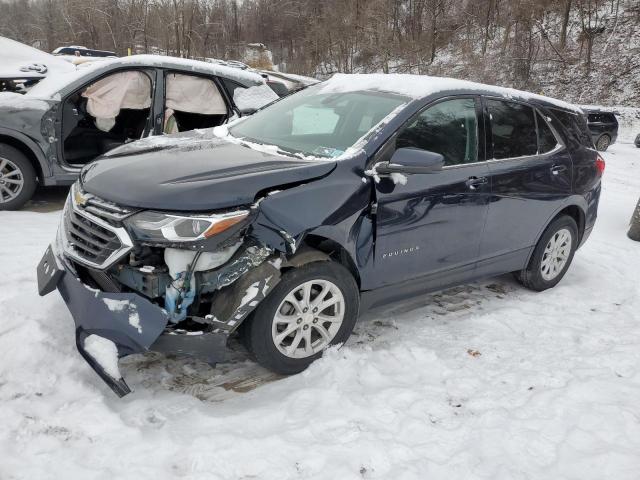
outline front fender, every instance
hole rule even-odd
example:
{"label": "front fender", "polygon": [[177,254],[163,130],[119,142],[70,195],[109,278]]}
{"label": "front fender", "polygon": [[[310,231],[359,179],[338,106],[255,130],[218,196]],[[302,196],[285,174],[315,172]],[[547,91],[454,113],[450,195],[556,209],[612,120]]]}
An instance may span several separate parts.
{"label": "front fender", "polygon": [[0,126],[0,142],[1,144],[4,137],[20,143],[33,154],[39,164],[33,167],[39,167],[39,169],[42,173],[43,178],[50,177],[52,176],[52,170],[51,165],[47,160],[45,155],[38,143],[24,133],[10,128]]}
{"label": "front fender", "polygon": [[345,233],[338,237],[349,238],[349,234],[355,218],[368,208],[371,198],[371,186],[369,180],[363,181],[362,169],[356,166],[365,164],[364,153],[352,159],[340,162],[334,171],[324,178],[281,191],[267,196],[259,202],[257,215],[252,227],[251,235],[259,241],[280,252],[288,254],[294,253],[307,233],[322,230],[331,231],[340,230]]}

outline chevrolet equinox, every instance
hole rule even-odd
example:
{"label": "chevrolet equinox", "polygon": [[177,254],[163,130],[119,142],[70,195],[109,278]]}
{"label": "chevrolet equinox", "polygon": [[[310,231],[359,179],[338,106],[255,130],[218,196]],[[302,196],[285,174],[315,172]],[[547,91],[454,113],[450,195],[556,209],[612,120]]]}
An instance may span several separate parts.
{"label": "chevrolet equinox", "polygon": [[567,103],[523,92],[445,78],[381,75],[341,75],[292,95],[230,125],[138,141],[112,150],[83,168],[66,201],[56,239],[46,251],[37,269],[41,296],[57,288],[74,318],[77,349],[102,379],[120,396],[130,391],[118,369],[118,358],[150,350],[198,356],[214,364],[228,358],[227,340],[237,333],[257,362],[280,374],[300,373],[329,346],[347,341],[360,312],[375,306],[485,277],[512,272],[524,286],[539,292],[554,286],[564,277],[577,248],[587,240],[596,219],[604,162],[595,150],[581,110]]}

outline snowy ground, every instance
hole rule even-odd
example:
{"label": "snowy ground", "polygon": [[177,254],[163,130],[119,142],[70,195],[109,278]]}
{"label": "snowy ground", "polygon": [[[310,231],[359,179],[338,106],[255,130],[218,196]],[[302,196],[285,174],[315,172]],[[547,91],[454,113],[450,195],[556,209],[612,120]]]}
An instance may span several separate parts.
{"label": "snowy ground", "polygon": [[213,369],[205,364],[152,355],[127,359],[121,369],[135,393],[118,400],[75,351],[71,318],[58,294],[39,299],[36,291],[35,265],[54,234],[58,212],[0,212],[0,479],[244,479],[506,479],[637,480],[640,476],[640,244],[626,239],[627,224],[640,191],[640,151],[631,145],[617,144],[605,155],[607,162],[599,219],[591,239],[576,256],[572,268],[557,289],[537,294],[523,289],[506,276],[455,289],[367,315],[346,347],[332,351],[299,376],[279,379],[248,361]]}

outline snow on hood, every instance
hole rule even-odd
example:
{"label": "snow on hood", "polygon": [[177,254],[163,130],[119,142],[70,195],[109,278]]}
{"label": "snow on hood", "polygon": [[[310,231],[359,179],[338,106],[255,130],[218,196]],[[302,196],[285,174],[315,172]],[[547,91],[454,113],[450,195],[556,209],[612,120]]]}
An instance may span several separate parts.
{"label": "snow on hood", "polygon": [[0,78],[23,78],[44,77],[50,74],[57,74],[71,71],[75,71],[75,67],[67,61],[58,58],[50,54],[13,40],[4,37],[0,37],[0,52],[2,52],[2,60],[0,64]]}
{"label": "snow on hood", "polygon": [[419,99],[439,92],[457,90],[476,90],[508,98],[513,98],[523,100],[541,100],[555,105],[559,107],[582,113],[580,108],[572,104],[560,100],[510,88],[500,87],[446,77],[435,77],[422,75],[402,74],[336,74],[321,85],[320,93],[345,92],[368,90],[377,90],[400,94],[415,99]]}
{"label": "snow on hood", "polygon": [[0,92],[0,107],[5,112],[29,110],[43,110],[45,111],[49,109],[49,105],[46,101],[35,98],[30,98],[25,95],[13,92]]}
{"label": "snow on hood", "polygon": [[214,134],[214,129],[219,127],[210,127],[212,128],[199,129],[167,135],[150,136],[115,148],[105,153],[102,157],[108,158],[140,153],[157,150],[173,148],[188,145],[193,145],[201,142],[205,142],[211,144],[218,144],[224,142],[218,136]]}

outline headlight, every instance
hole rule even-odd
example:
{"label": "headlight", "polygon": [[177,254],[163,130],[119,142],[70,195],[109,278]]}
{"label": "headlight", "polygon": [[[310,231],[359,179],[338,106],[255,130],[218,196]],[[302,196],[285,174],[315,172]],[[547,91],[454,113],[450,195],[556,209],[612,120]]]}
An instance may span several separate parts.
{"label": "headlight", "polygon": [[245,210],[221,214],[203,215],[176,215],[150,211],[141,212],[125,220],[126,224],[137,239],[141,241],[156,242],[191,242],[209,238],[228,229],[246,219],[250,213]]}

